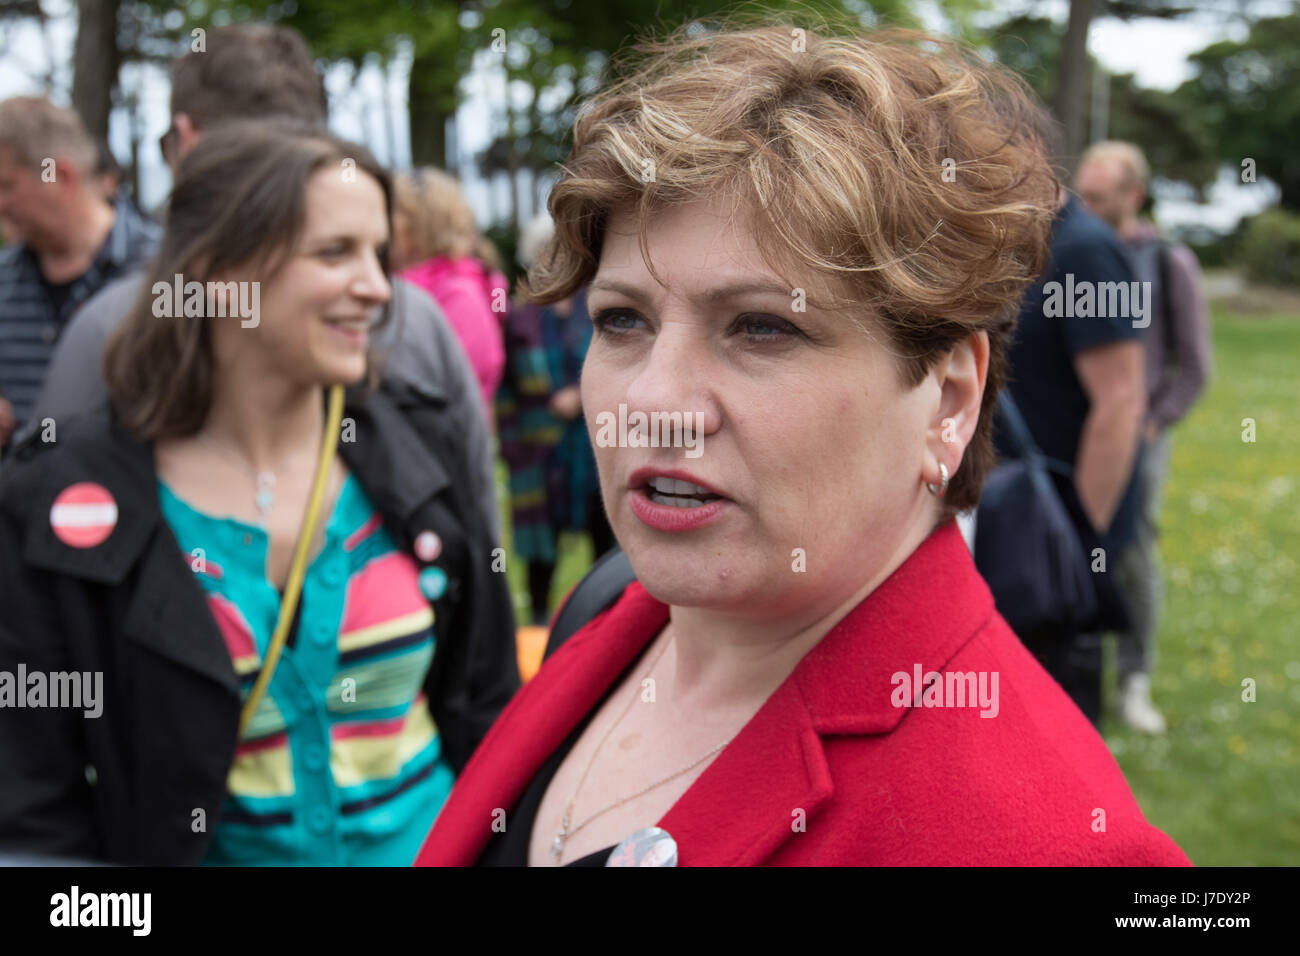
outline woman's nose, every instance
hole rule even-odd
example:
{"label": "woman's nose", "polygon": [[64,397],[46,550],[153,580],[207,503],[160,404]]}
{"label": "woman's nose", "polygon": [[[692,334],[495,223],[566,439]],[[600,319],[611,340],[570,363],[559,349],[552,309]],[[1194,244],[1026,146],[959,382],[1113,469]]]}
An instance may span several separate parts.
{"label": "woman's nose", "polygon": [[636,370],[627,387],[625,399],[629,413],[634,411],[691,414],[693,419],[701,424],[705,433],[715,431],[720,420],[715,392],[719,377],[708,343],[701,340],[697,326],[665,322],[655,338],[644,360]]}
{"label": "woman's nose", "polygon": [[387,303],[391,297],[391,285],[382,261],[374,251],[368,251],[364,255],[360,270],[352,286],[352,293],[377,305]]}

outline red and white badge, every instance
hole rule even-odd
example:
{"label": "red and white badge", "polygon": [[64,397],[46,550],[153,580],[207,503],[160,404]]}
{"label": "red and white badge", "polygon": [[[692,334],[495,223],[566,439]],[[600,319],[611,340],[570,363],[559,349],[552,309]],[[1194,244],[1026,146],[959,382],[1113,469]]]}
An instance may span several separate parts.
{"label": "red and white badge", "polygon": [[98,483],[80,482],[63,490],[55,499],[50,512],[51,528],[60,541],[71,547],[84,549],[98,546],[110,536],[117,522],[118,510],[115,500],[109,491]]}
{"label": "red and white badge", "polygon": [[414,550],[417,557],[423,562],[430,563],[437,559],[442,550],[442,544],[439,536],[431,530],[425,530],[417,535],[414,542]]}

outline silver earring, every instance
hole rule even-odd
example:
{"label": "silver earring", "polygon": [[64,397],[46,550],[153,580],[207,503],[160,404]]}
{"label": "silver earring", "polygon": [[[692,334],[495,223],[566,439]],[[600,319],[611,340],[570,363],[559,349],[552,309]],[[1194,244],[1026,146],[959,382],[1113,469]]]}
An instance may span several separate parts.
{"label": "silver earring", "polygon": [[939,467],[940,467],[941,481],[939,485],[926,482],[927,490],[933,495],[937,497],[942,497],[946,492],[949,485],[949,474],[948,469],[945,463],[940,462]]}

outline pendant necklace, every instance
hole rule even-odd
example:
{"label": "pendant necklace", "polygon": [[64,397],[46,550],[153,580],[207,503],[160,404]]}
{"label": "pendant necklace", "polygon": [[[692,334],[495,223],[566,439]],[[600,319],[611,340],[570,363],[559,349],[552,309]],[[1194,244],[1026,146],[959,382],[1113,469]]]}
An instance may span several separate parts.
{"label": "pendant necklace", "polygon": [[[275,470],[259,470],[253,467],[242,454],[237,455],[223,448],[202,433],[198,433],[194,436],[202,443],[219,453],[229,463],[238,463],[240,470],[246,474],[252,474],[256,483],[255,505],[258,512],[258,525],[264,528],[274,503],[274,492],[276,481]],[[283,471],[286,459],[281,460],[276,466],[276,470]]]}
{"label": "pendant necklace", "polygon": [[[579,792],[595,762],[596,758],[613,731],[624,719],[639,695],[639,687],[619,717],[605,733],[589,761],[570,798],[562,816],[560,828],[552,842],[551,853],[556,865],[561,865],[568,840],[600,816],[686,773],[722,750],[735,738],[734,734],[685,767],[656,781],[632,794],[621,798],[596,811],[576,826],[573,825],[572,815]],[[649,670],[651,674],[666,651],[669,641],[665,643]]]}

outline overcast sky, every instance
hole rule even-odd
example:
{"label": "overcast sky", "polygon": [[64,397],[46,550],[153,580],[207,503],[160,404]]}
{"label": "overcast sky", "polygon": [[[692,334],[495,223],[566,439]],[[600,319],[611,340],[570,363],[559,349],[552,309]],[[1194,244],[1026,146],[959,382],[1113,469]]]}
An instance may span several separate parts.
{"label": "overcast sky", "polygon": [[[1142,85],[1170,90],[1188,77],[1187,56],[1216,40],[1244,35],[1244,27],[1226,27],[1215,11],[1230,8],[1237,0],[1199,0],[1207,12],[1176,21],[1144,20],[1126,23],[1104,18],[1093,23],[1089,41],[1090,50],[1111,72],[1134,73]],[[382,103],[384,79],[376,70],[365,70],[354,87],[347,69],[330,70],[325,79],[331,102],[331,126],[341,135],[366,143],[383,162],[403,168],[410,163],[406,119],[406,63],[399,62],[388,80],[396,152],[390,153]],[[0,97],[37,92],[53,58],[55,100],[67,104],[71,82],[70,67],[75,28],[75,0],[46,0],[45,7],[52,17],[46,40],[32,24],[12,24],[0,29]],[[458,114],[455,131],[461,162],[459,172],[469,198],[483,224],[506,212],[508,195],[504,180],[490,186],[479,178],[471,165],[473,156],[491,140],[489,103],[500,103],[506,92],[500,71],[483,64],[464,80],[465,101]],[[155,142],[168,126],[166,77],[159,69],[126,69],[123,84],[139,91],[143,115],[142,189],[146,206],[152,207],[164,200],[170,181]],[[1197,221],[1219,229],[1229,229],[1239,217],[1275,200],[1266,184],[1243,188],[1229,171],[1205,208],[1158,189],[1157,219],[1166,227]],[[1064,22],[1066,0],[1006,0],[995,5],[995,20],[1026,10]],[[124,157],[130,152],[126,116],[118,111],[111,122],[110,141],[117,156]],[[1287,9],[1285,1],[1254,0],[1255,10]],[[932,7],[921,7],[922,16],[933,29],[943,26]],[[531,212],[525,183],[524,214]]]}

